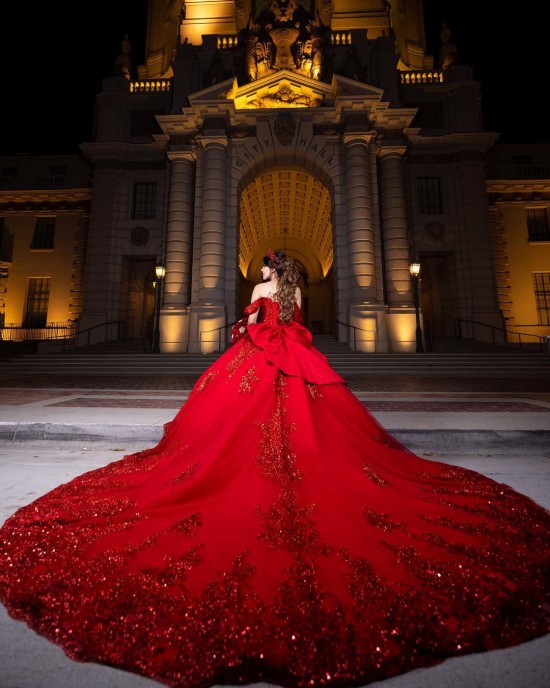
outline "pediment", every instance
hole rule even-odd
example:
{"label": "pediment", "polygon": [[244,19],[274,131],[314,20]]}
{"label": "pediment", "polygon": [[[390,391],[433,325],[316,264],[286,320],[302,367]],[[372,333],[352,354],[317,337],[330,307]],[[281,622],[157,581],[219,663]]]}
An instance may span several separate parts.
{"label": "pediment", "polygon": [[360,96],[372,99],[381,100],[384,92],[382,89],[366,83],[355,80],[339,75],[334,75],[331,86],[335,94],[335,97]]}
{"label": "pediment", "polygon": [[189,96],[189,100],[192,106],[208,102],[224,100],[233,101],[235,109],[308,108],[333,106],[338,97],[357,97],[380,101],[382,97],[383,90],[370,85],[337,75],[333,77],[332,83],[329,84],[290,70],[280,70],[247,84],[239,86],[236,79],[229,79],[209,87]]}

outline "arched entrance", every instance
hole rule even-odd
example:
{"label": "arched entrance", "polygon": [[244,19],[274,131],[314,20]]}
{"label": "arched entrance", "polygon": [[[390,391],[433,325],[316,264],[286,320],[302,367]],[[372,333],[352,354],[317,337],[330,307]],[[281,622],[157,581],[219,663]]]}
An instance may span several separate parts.
{"label": "arched entrance", "polygon": [[303,295],[303,311],[306,325],[315,333],[333,333],[334,323],[333,254],[332,198],[329,189],[315,176],[301,167],[270,167],[255,176],[242,190],[239,206],[238,305],[240,313],[249,302],[253,287],[259,281],[263,257],[270,248],[283,250],[295,259],[303,276],[300,285]]}

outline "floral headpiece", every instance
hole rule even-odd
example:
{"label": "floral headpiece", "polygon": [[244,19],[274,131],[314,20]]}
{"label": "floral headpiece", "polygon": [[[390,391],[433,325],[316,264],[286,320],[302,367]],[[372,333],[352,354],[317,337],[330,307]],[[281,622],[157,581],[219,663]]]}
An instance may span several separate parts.
{"label": "floral headpiece", "polygon": [[276,255],[273,249],[269,249],[267,253],[267,255],[271,262],[278,265],[282,262],[280,258]]}

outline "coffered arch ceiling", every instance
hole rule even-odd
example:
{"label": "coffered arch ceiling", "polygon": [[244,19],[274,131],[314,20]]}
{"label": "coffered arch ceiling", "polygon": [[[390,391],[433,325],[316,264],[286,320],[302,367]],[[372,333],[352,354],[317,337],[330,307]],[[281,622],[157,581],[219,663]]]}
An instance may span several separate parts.
{"label": "coffered arch ceiling", "polygon": [[243,276],[257,282],[263,258],[269,248],[286,250],[287,254],[298,260],[307,271],[309,279],[323,279],[333,264],[333,237],[331,215],[331,198],[329,190],[320,180],[302,169],[284,168],[272,169],[260,174],[245,187],[240,198],[240,240],[239,265]]}

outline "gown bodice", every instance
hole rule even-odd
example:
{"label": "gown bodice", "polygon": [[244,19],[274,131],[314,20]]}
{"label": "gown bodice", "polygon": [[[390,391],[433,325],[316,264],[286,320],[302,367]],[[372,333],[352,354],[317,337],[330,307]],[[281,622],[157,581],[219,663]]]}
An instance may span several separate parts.
{"label": "gown bodice", "polygon": [[[259,323],[264,323],[270,326],[280,326],[285,324],[280,321],[279,316],[279,303],[276,301],[268,297],[261,297],[254,301],[245,308],[245,314],[249,315],[259,310]],[[296,303],[294,307],[293,319],[291,320],[294,322],[303,323],[301,311],[297,303]]]}

